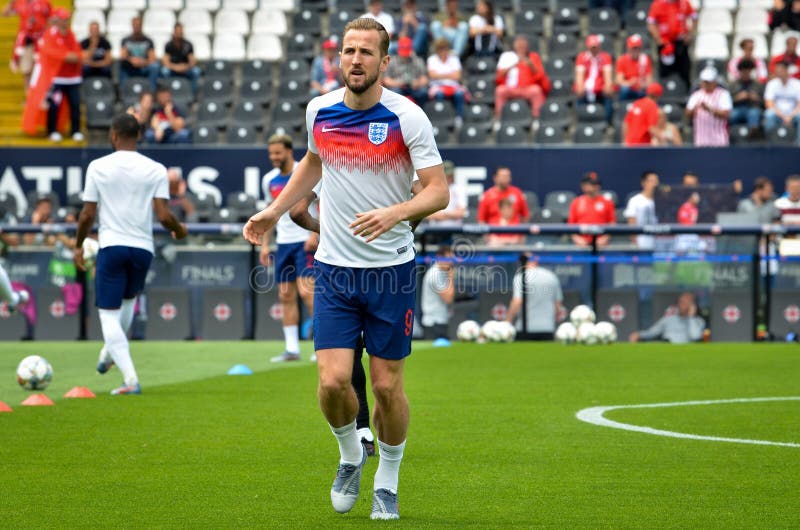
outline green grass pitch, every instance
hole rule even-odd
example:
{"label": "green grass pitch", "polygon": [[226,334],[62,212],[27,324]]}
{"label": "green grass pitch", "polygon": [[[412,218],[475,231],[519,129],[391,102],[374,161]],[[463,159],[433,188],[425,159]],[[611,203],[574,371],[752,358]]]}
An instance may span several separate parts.
{"label": "green grass pitch", "polygon": [[[800,527],[800,448],[750,445],[670,438],[591,425],[576,420],[578,410],[594,406],[800,395],[800,347],[784,344],[702,344],[680,347],[657,344],[584,347],[547,344],[456,345],[442,350],[421,342],[408,360],[406,384],[411,404],[411,424],[400,484],[401,520],[392,526],[439,528],[452,527],[501,528],[795,528]],[[137,343],[131,346],[145,394],[112,398],[107,392],[121,382],[117,369],[102,377],[94,373],[98,343],[0,343],[0,399],[15,409],[0,416],[0,527],[105,528],[366,527],[376,460],[366,463],[361,497],[349,515],[334,514],[328,496],[338,456],[335,442],[316,405],[316,369],[308,362],[271,367],[267,359],[281,350],[279,343]],[[609,411],[608,419],[682,433],[800,443],[800,400],[651,409]],[[54,365],[55,379],[46,393],[57,402],[54,407],[20,407],[27,394],[14,381],[15,366],[25,354],[43,354]],[[89,386],[98,399],[70,400],[60,398],[72,386]],[[235,363],[247,364],[257,372],[251,376],[225,376],[226,370]]]}

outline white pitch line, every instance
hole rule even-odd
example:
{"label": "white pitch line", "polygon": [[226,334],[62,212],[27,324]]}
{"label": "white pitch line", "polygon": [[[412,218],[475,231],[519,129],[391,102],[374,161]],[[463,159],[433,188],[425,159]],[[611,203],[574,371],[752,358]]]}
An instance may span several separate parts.
{"label": "white pitch line", "polygon": [[790,442],[781,442],[699,435],[656,429],[650,427],[635,425],[614,421],[604,417],[605,413],[613,410],[626,409],[656,408],[742,403],[781,401],[800,401],[800,396],[787,397],[740,398],[732,399],[662,403],[610,406],[600,406],[587,408],[579,411],[576,416],[580,421],[600,426],[661,436],[686,439],[758,445],[765,445],[800,448],[800,443]]}

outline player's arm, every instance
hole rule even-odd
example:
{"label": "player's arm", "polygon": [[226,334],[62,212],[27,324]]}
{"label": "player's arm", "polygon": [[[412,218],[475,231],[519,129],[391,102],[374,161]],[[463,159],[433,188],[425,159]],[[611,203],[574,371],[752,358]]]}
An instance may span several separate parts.
{"label": "player's arm", "polygon": [[188,232],[185,225],[179,222],[169,208],[168,201],[162,198],[154,198],[153,201],[154,210],[158,221],[165,229],[169,230],[174,238],[179,240],[185,238]]}
{"label": "player's arm", "polygon": [[522,307],[523,298],[517,297],[513,297],[510,301],[506,317],[505,321],[513,324]]}
{"label": "player's arm", "polygon": [[387,207],[356,214],[356,220],[351,223],[349,227],[353,230],[354,235],[366,238],[366,242],[370,242],[389,230],[403,220],[412,221],[422,219],[435,212],[445,208],[449,202],[449,189],[442,164],[437,165],[416,171],[423,189],[407,201]]}
{"label": "player's arm", "polygon": [[85,202],[79,215],[75,243],[75,248],[73,260],[77,268],[83,271],[86,270],[83,257],[82,246],[85,239],[90,232],[95,222],[97,210],[97,202]]}
{"label": "player's arm", "polygon": [[311,232],[319,234],[320,230],[320,225],[319,220],[315,218],[310,214],[309,209],[310,205],[316,198],[316,194],[312,192],[293,205],[290,210],[290,216],[293,222],[299,226]]}
{"label": "player's arm", "polygon": [[251,217],[243,228],[243,237],[253,245],[260,245],[263,234],[274,227],[280,217],[302,198],[307,196],[319,181],[322,175],[322,162],[318,155],[308,150],[305,156],[296,166],[288,183],[275,200],[265,209]]}

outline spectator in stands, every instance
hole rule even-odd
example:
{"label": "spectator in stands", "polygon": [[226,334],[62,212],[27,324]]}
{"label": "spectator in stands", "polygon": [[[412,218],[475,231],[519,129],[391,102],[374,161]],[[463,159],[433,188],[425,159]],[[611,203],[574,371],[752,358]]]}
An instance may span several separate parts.
{"label": "spectator in stands", "polygon": [[19,18],[19,24],[17,34],[12,51],[12,59],[9,66],[12,72],[19,72],[23,74],[25,88],[28,87],[35,60],[34,56],[36,51],[37,43],[47,28],[52,9],[49,0],[11,0],[2,11],[2,16],[10,16],[16,14]]}
{"label": "spectator in stands", "polygon": [[646,96],[637,100],[629,107],[622,125],[622,134],[625,146],[644,145],[651,145],[654,137],[653,132],[654,127],[658,124],[659,118],[658,98],[663,94],[663,89],[659,83],[650,83],[647,87]]}
{"label": "spectator in stands", "polygon": [[752,38],[745,38],[740,41],[739,46],[742,51],[742,55],[738,57],[732,57],[728,63],[728,78],[731,83],[740,79],[740,75],[739,64],[743,61],[750,60],[753,64],[752,71],[754,68],[753,76],[758,82],[762,84],[767,82],[768,78],[768,71],[767,66],[764,60],[753,56],[754,48],[754,42]]}
{"label": "spectator in stands", "polygon": [[453,103],[456,111],[455,125],[459,129],[463,123],[464,106],[468,93],[462,82],[462,66],[459,57],[451,52],[449,41],[445,39],[440,39],[434,42],[434,53],[427,60],[427,74],[430,81],[428,94],[431,99],[438,100],[450,99]]}
{"label": "spectator in stands", "polygon": [[638,34],[633,34],[628,37],[626,41],[627,52],[619,57],[616,62],[616,83],[619,88],[618,100],[623,101],[634,100],[645,97],[647,88],[652,82],[652,62],[649,56],[642,52],[643,42],[642,37]]}
{"label": "spectator in stands", "polygon": [[685,292],[680,295],[677,304],[677,314],[663,316],[652,326],[646,330],[634,332],[629,336],[630,342],[634,342],[654,340],[659,340],[677,344],[696,342],[702,339],[705,327],[705,321],[697,315],[697,307],[694,294],[690,292]]}
{"label": "spectator in stands", "polygon": [[[601,193],[601,182],[596,172],[588,172],[581,178],[581,188],[582,194],[574,199],[570,206],[567,224],[588,225],[616,224],[616,216],[614,204]],[[592,241],[596,236],[596,242],[599,247],[608,246],[611,237],[607,234],[600,236],[573,234],[571,238],[574,244],[581,247],[586,247],[592,245]]]}
{"label": "spectator in stands", "polygon": [[683,144],[681,133],[678,127],[673,123],[669,122],[667,114],[663,109],[658,109],[658,120],[656,124],[651,130],[651,145],[656,146],[678,146]]}
{"label": "spectator in stands", "polygon": [[730,86],[733,103],[733,107],[730,113],[729,123],[733,125],[745,123],[749,129],[751,138],[755,138],[759,131],[761,123],[764,87],[760,82],[753,78],[753,72],[755,65],[751,59],[744,59],[738,63],[739,73],[736,80]]}
{"label": "spectator in stands", "polygon": [[[512,298],[509,304],[506,321],[515,324],[517,331],[526,334],[524,338],[528,340],[547,341],[552,341],[556,327],[557,319],[563,300],[563,293],[557,276],[548,269],[540,267],[536,260],[529,260],[524,269],[517,271],[512,281]],[[522,313],[523,301],[526,302],[525,312],[526,324],[523,331]]]}
{"label": "spectator in stands", "polygon": [[435,225],[461,225],[468,212],[468,200],[466,190],[455,182],[454,176],[455,166],[452,161],[444,160],[443,167],[448,183],[450,195],[450,200],[447,207],[428,216],[426,220]]}
{"label": "spectator in stands", "polygon": [[393,91],[411,98],[419,105],[423,105],[428,99],[428,81],[426,66],[422,59],[414,53],[412,40],[407,37],[401,37],[398,41],[397,56],[393,57],[382,79],[383,85]]}
{"label": "spectator in stands", "polygon": [[[642,191],[630,198],[625,209],[623,214],[626,219],[628,224],[636,226],[653,225],[658,223],[656,212],[654,199],[655,193],[659,185],[659,176],[653,171],[646,171],[642,173],[640,180]],[[654,240],[653,236],[645,234],[631,236],[633,241],[639,249],[648,250],[652,250],[654,246]]]}
{"label": "spectator in stands", "polygon": [[429,36],[428,29],[428,23],[422,12],[418,10],[417,4],[416,0],[405,0],[402,5],[401,11],[401,15],[397,20],[395,26],[398,38],[405,36],[412,39],[414,51],[418,56],[423,57],[428,55]]}
{"label": "spectator in stands", "polygon": [[436,254],[436,261],[432,263],[423,276],[421,294],[420,307],[422,311],[421,323],[423,327],[425,340],[448,339],[448,327],[452,306],[455,296],[455,284],[454,280],[455,268],[452,260],[453,256],[452,250],[448,244],[440,244]]}
{"label": "spectator in stands", "polygon": [[699,175],[691,171],[686,171],[682,176],[681,185],[686,188],[697,188],[700,183]]}
{"label": "spectator in stands", "polygon": [[785,183],[785,195],[775,200],[774,205],[776,209],[780,212],[780,220],[782,224],[791,225],[800,225],[800,175],[796,174],[787,177]]}
{"label": "spectator in stands", "polygon": [[100,32],[100,27],[98,22],[94,21],[89,24],[89,37],[81,41],[80,46],[83,51],[82,58],[83,69],[82,70],[83,77],[111,77],[111,65],[113,60],[111,53],[111,46],[109,42]]}
{"label": "spectator in stands", "polygon": [[678,224],[685,225],[694,225],[698,223],[699,213],[700,196],[698,192],[692,192],[687,199],[678,210],[677,219]]}
{"label": "spectator in stands", "polygon": [[503,19],[501,15],[496,13],[492,2],[485,0],[478,0],[476,4],[475,13],[470,18],[468,23],[470,40],[470,54],[477,56],[490,56],[497,57],[502,51],[502,42],[505,32],[505,27]]}
{"label": "spectator in stands", "polygon": [[784,53],[775,56],[770,60],[769,69],[770,74],[774,76],[775,74],[775,68],[777,64],[782,63],[786,65],[790,76],[800,79],[800,56],[797,52],[798,39],[794,36],[791,36],[786,39],[785,49]]}
{"label": "spectator in stands", "polygon": [[149,128],[145,131],[145,138],[148,143],[169,144],[180,144],[191,143],[191,132],[186,126],[185,120],[181,111],[173,104],[171,91],[165,87],[159,87],[156,91],[156,105],[153,111]]}
{"label": "spectator in stands", "polygon": [[538,53],[531,50],[528,38],[522,35],[517,35],[513,42],[513,50],[507,51],[501,54],[497,64],[495,98],[495,118],[498,124],[503,107],[508,100],[518,98],[527,100],[531,106],[532,119],[538,119],[541,108],[551,88],[551,84]]}
{"label": "spectator in stands", "polygon": [[613,97],[614,93],[612,57],[600,49],[601,41],[599,35],[589,35],[585,42],[587,50],[583,51],[577,56],[575,64],[575,79],[574,90],[579,99],[577,104],[587,104],[592,103],[601,104],[605,107],[606,122],[611,123],[613,112]]}
{"label": "spectator in stands", "polygon": [[195,209],[194,205],[188,196],[186,183],[179,172],[175,168],[170,168],[167,172],[169,183],[169,192],[170,196],[169,203],[169,207],[175,217],[182,223],[186,222],[188,217],[194,213]]}
{"label": "spectator in stands", "polygon": [[780,217],[780,213],[775,206],[774,188],[770,179],[762,176],[755,179],[753,192],[747,197],[743,199],[738,203],[737,212],[742,213],[753,213],[757,215],[758,223],[763,224],[771,223]]}
{"label": "spectator in stands", "polygon": [[81,122],[81,90],[82,76],[81,47],[70,28],[70,12],[64,8],[58,8],[53,11],[53,24],[44,34],[38,43],[39,48],[40,64],[45,58],[50,65],[58,61],[60,65],[57,71],[53,72],[52,83],[48,95],[47,132],[51,141],[58,142],[62,141],[62,136],[58,131],[58,122],[61,103],[65,98],[69,106],[72,139],[77,142],[82,142],[85,136],[80,132]]}
{"label": "spectator in stands", "polygon": [[431,24],[431,34],[435,40],[442,38],[448,39],[454,52],[461,58],[465,55],[470,34],[467,19],[458,9],[458,0],[446,0],[444,5],[445,9],[436,14]]}
{"label": "spectator in stands", "polygon": [[142,18],[137,16],[132,19],[132,33],[121,40],[119,79],[121,85],[130,77],[145,77],[149,79],[152,90],[156,89],[159,72],[159,66],[156,57],[153,41],[142,32]]}
{"label": "spectator in stands", "polygon": [[770,10],[769,23],[770,30],[779,29],[800,31],[800,0],[790,0],[786,2],[783,0],[775,0],[773,9]]}
{"label": "spectator in stands", "polygon": [[340,68],[340,58],[338,52],[338,42],[335,37],[331,37],[322,42],[322,54],[314,59],[312,66],[310,88],[310,93],[311,97],[315,97],[337,89],[342,86],[342,76]]}
{"label": "spectator in stands", "polygon": [[693,120],[695,146],[729,146],[728,121],[732,107],[732,100],[729,92],[718,84],[718,71],[712,67],[706,67],[700,73],[700,88],[691,95],[686,107],[686,115]]}
{"label": "spectator in stands", "polygon": [[165,78],[176,77],[174,76],[188,78],[191,83],[193,96],[197,94],[198,82],[201,75],[201,71],[197,64],[192,43],[185,39],[183,35],[183,25],[180,23],[175,23],[172,38],[166,45],[162,59],[161,76]]}
{"label": "spectator in stands", "polygon": [[800,125],[800,80],[789,77],[788,69],[785,63],[776,63],[775,68],[775,77],[767,83],[764,95],[766,109],[765,116],[765,131],[770,132],[781,125],[798,129]]}
{"label": "spectator in stands", "polygon": [[394,19],[391,15],[383,10],[383,4],[381,0],[369,0],[367,4],[368,11],[360,17],[365,18],[371,18],[382,24],[389,35],[390,39],[392,38],[395,33]]}
{"label": "spectator in stands", "polygon": [[150,125],[153,112],[154,102],[153,93],[146,91],[140,95],[139,102],[128,108],[126,112],[134,116],[139,123],[143,135]]}
{"label": "spectator in stands", "polygon": [[530,214],[525,196],[521,189],[512,184],[512,172],[507,166],[499,166],[495,169],[493,177],[494,185],[485,191],[479,203],[478,210],[478,222],[483,224],[496,225],[500,224],[502,219],[500,208],[501,201],[509,199],[513,208],[513,213],[511,217],[511,224],[526,223],[530,220]]}
{"label": "spectator in stands", "polygon": [[[515,211],[514,202],[509,198],[499,201],[499,220],[495,223],[489,223],[495,226],[514,226],[520,224],[518,221],[515,221]],[[518,245],[524,243],[526,237],[522,234],[503,234],[497,233],[495,234],[487,234],[485,241],[490,246]]]}
{"label": "spectator in stands", "polygon": [[686,87],[691,86],[690,77],[691,64],[689,54],[689,47],[692,40],[697,15],[689,0],[654,0],[650,7],[647,19],[648,29],[658,47],[659,59],[659,78],[663,79],[673,74],[678,74],[684,82]]}
{"label": "spectator in stands", "polygon": [[[38,225],[51,223],[55,223],[56,221],[53,211],[53,205],[51,199],[46,195],[42,195],[37,198],[35,205],[27,222],[33,225]],[[52,234],[36,233],[27,233],[23,235],[22,240],[25,245],[45,244],[49,246],[54,245],[56,241],[56,237]]]}

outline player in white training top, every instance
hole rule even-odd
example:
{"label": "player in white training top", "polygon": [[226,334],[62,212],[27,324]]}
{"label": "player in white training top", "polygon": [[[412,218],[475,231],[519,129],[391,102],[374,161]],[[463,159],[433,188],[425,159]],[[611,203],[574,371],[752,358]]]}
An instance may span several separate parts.
{"label": "player in white training top", "polygon": [[[97,256],[95,279],[95,295],[104,342],[97,368],[98,373],[105,374],[115,363],[122,373],[125,384],[111,392],[115,395],[134,394],[141,393],[138,377],[131,358],[127,336],[133,317],[135,297],[143,290],[146,277],[154,252],[152,228],[154,210],[158,221],[178,239],[186,237],[186,227],[178,222],[169,209],[169,188],[166,167],[135,151],[140,130],[137,120],[129,114],[120,114],[113,118],[110,131],[110,140],[115,152],[91,162],[87,169],[83,198],[84,205],[79,217],[76,239],[76,248],[81,249],[84,240],[91,230],[97,216],[100,249]],[[78,251],[73,255],[76,266],[85,271],[85,266],[82,252]]]}
{"label": "player in white training top", "polygon": [[[315,347],[318,359],[320,406],[339,444],[340,460],[330,497],[335,511],[348,512],[358,499],[361,472],[366,456],[356,433],[357,399],[350,383],[355,345],[362,331],[370,362],[371,383],[375,401],[373,417],[381,456],[375,477],[371,519],[396,519],[398,474],[405,444],[409,412],[402,381],[404,360],[410,353],[415,301],[415,277],[413,237],[409,223],[446,207],[449,201],[448,187],[430,123],[421,109],[405,98],[382,88],[378,80],[389,64],[389,36],[379,22],[361,18],[347,23],[342,41],[341,69],[346,87],[312,100],[307,107],[308,151],[284,191],[268,208],[250,218],[242,233],[254,245],[294,203],[307,196],[321,178],[324,184],[320,192],[321,236],[315,264]],[[411,185],[415,169],[423,189],[412,198]]]}
{"label": "player in white training top", "polygon": [[[299,293],[308,311],[313,315],[313,254],[318,244],[318,235],[310,232],[294,223],[287,211],[276,224],[276,233],[277,251],[275,259],[275,276],[278,282],[279,300],[282,306],[282,317],[285,342],[285,350],[281,355],[270,358],[273,363],[300,360],[299,339],[299,310],[297,298]],[[276,199],[286,186],[297,163],[293,160],[292,138],[284,134],[274,134],[268,140],[269,157],[274,168],[263,176],[262,184],[264,195],[268,203]],[[271,230],[264,232],[261,243],[260,260],[262,265],[267,266],[271,261],[269,247]]]}

